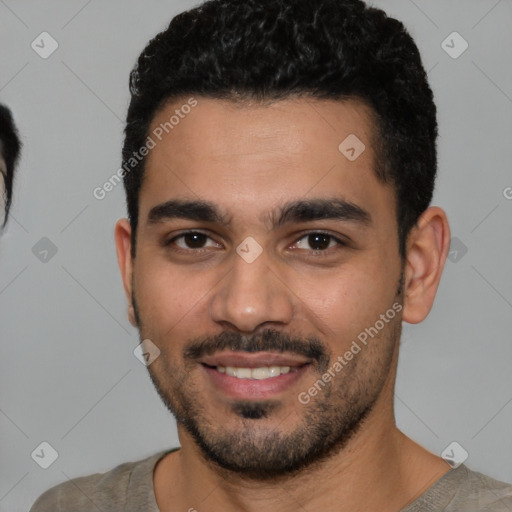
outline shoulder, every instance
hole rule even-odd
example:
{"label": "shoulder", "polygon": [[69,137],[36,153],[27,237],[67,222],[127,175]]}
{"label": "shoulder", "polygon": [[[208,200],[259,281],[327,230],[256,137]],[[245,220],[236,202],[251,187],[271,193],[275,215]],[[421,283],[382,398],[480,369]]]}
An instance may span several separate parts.
{"label": "shoulder", "polygon": [[68,480],[49,489],[40,496],[33,505],[29,512],[75,512],[95,510],[109,511],[116,510],[124,510],[125,504],[131,483],[139,490],[151,491],[152,487],[152,471],[158,460],[169,451],[165,450],[154,454],[144,459],[123,463],[104,473],[97,473]]}
{"label": "shoulder", "polygon": [[474,471],[465,466],[461,468],[464,475],[465,485],[465,489],[464,496],[461,500],[461,505],[468,507],[468,510],[480,510],[483,512],[510,512],[512,509],[512,484],[506,483],[476,471]]}

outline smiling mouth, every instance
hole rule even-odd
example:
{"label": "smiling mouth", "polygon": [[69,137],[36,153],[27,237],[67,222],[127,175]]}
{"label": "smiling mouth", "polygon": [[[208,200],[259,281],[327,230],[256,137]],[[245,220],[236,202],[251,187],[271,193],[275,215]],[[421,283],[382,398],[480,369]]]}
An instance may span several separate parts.
{"label": "smiling mouth", "polygon": [[293,367],[287,366],[265,366],[253,368],[245,367],[223,366],[212,366],[202,363],[206,367],[217,370],[220,373],[226,374],[226,375],[240,379],[257,380],[265,380],[274,378],[285,374],[297,372],[301,368],[310,363],[306,363],[302,365]]}
{"label": "smiling mouth", "polygon": [[[254,400],[269,399],[280,395],[294,386],[308,374],[309,369],[312,365],[310,361],[300,363],[290,360],[290,365],[279,365],[277,360],[273,364],[269,361],[266,366],[264,361],[248,361],[243,362],[239,359],[239,364],[252,364],[252,366],[230,366],[227,361],[222,361],[226,366],[214,361],[208,364],[203,361],[200,366],[205,370],[205,374],[209,381],[213,385],[212,390],[232,399],[245,400]],[[285,361],[278,361],[284,364]],[[232,364],[236,364],[234,360]]]}

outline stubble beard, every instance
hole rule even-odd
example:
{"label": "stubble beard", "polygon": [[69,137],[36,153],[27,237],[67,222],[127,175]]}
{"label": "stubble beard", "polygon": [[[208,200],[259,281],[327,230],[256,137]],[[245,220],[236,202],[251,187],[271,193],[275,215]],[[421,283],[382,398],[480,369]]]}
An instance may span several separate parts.
{"label": "stubble beard", "polygon": [[[399,341],[401,329],[401,319],[395,318],[380,338],[372,340],[373,346],[366,346],[306,405],[297,405],[299,411],[293,410],[288,416],[296,415],[299,421],[292,430],[282,431],[279,427],[288,417],[278,422],[271,419],[283,410],[281,401],[273,399],[263,400],[234,400],[230,402],[228,415],[225,419],[209,409],[204,397],[194,385],[193,375],[177,365],[171,365],[171,359],[164,352],[148,369],[151,380],[165,405],[195,441],[205,462],[223,470],[251,480],[266,481],[292,477],[307,468],[312,469],[338,454],[361,428],[371,412],[383,389],[386,380],[393,365],[394,350]],[[320,379],[332,362],[330,358],[314,368]],[[237,419],[236,427],[225,428],[233,423],[233,418]]]}
{"label": "stubble beard", "polygon": [[[212,418],[202,395],[195,387],[192,375],[198,370],[196,361],[186,361],[185,367],[174,364],[166,351],[167,345],[160,343],[161,355],[148,368],[149,375],[161,399],[180,425],[186,429],[200,449],[204,462],[217,468],[220,472],[235,473],[238,477],[258,481],[273,481],[287,479],[307,469],[312,469],[340,453],[363,426],[384,389],[388,377],[395,367],[402,327],[402,314],[397,314],[374,339],[359,352],[307,405],[302,405],[296,415],[299,419],[297,427],[283,432],[278,425],[272,425],[272,416],[278,414],[283,404],[278,400],[234,400],[229,403],[229,415],[238,419],[236,427],[228,430],[223,427],[233,419]],[[317,361],[314,368],[320,380],[337,355],[329,354],[321,340],[312,339],[310,355],[314,353]],[[282,350],[297,346],[303,347],[303,355],[310,349],[309,340],[295,340],[284,334],[272,331],[279,342],[271,345]],[[245,337],[242,342],[231,332],[237,342],[235,348],[251,351],[271,348],[260,341]],[[404,270],[403,265],[395,295],[395,302],[403,305]],[[142,341],[144,328],[133,292],[132,301],[136,320]],[[224,333],[214,339],[222,339]]]}

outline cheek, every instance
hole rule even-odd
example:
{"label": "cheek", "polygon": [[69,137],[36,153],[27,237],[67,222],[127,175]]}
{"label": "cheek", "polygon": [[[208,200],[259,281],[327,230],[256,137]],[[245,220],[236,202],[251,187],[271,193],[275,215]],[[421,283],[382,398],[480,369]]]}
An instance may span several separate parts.
{"label": "cheek", "polygon": [[317,276],[313,279],[303,277],[294,283],[293,289],[304,308],[304,313],[315,322],[319,331],[329,338],[335,337],[342,343],[348,342],[366,327],[374,324],[377,319],[391,307],[395,299],[396,284],[393,278],[394,271],[385,272],[379,271],[370,265],[364,265],[357,267],[330,271],[323,276]]}
{"label": "cheek", "polygon": [[187,330],[190,336],[190,325],[198,325],[201,319],[209,318],[207,311],[205,310],[209,295],[208,291],[214,287],[215,279],[209,285],[209,272],[191,272],[158,260],[157,258],[140,258],[135,270],[135,279],[134,283],[135,295],[145,334],[149,336],[153,333],[155,337],[172,337],[173,333]]}

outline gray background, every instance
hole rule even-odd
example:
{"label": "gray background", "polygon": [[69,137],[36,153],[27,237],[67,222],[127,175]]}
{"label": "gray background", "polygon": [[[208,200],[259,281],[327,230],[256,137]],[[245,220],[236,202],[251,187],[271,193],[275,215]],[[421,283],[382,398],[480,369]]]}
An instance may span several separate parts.
{"label": "gray background", "polygon": [[[139,336],[127,321],[125,300],[115,258],[112,229],[117,218],[125,215],[123,189],[118,185],[102,202],[93,197],[93,189],[103,184],[119,167],[123,124],[128,98],[128,74],[145,43],[166,25],[175,14],[197,3],[188,1],[26,1],[0,0],[0,99],[13,109],[25,145],[17,182],[13,216],[0,241],[0,319],[1,333],[0,384],[0,511],[26,511],[41,492],[66,479],[108,469],[124,461],[137,459],[178,444],[174,420],[161,403],[143,366],[133,355]],[[465,255],[454,242],[457,257],[448,261],[434,308],[427,320],[418,326],[405,325],[396,393],[397,423],[407,434],[438,455],[455,439],[469,452],[468,466],[512,483],[512,322],[512,202],[503,192],[512,185],[512,68],[510,58],[512,38],[512,0],[377,0],[373,3],[405,22],[420,48],[440,112],[439,176],[434,203],[446,208],[453,233],[468,249]],[[35,463],[30,454],[44,440],[60,453],[56,461],[46,470]],[[60,46],[48,59],[42,59],[30,46],[42,31],[48,31]],[[453,60],[440,45],[455,30],[470,44],[466,52]],[[42,262],[31,249],[45,236],[58,248]]]}

